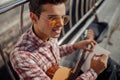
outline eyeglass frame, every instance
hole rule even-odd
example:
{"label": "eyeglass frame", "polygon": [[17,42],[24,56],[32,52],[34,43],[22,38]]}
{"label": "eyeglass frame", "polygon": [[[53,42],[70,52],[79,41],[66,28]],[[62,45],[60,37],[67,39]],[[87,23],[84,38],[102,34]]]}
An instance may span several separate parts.
{"label": "eyeglass frame", "polygon": [[[53,18],[55,17],[56,18],[61,17],[59,18],[67,17],[68,21],[65,23],[63,24],[65,25],[69,22],[70,18],[70,16],[68,15],[48,15],[46,16],[51,17],[51,19],[47,18],[49,19],[45,18],[45,16],[41,15],[43,16],[39,15],[42,17],[46,20],[50,22],[50,20],[51,22]],[[53,16],[54,16],[54,17],[53,17]]]}

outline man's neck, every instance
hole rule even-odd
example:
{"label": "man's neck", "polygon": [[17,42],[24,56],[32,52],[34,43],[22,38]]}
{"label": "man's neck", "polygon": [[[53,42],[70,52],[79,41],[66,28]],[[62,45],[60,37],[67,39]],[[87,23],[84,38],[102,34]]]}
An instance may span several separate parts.
{"label": "man's neck", "polygon": [[35,27],[34,25],[33,28],[32,28],[34,33],[35,33],[36,36],[45,42],[49,41],[49,38],[46,37],[45,34],[44,34],[41,32],[36,28]]}

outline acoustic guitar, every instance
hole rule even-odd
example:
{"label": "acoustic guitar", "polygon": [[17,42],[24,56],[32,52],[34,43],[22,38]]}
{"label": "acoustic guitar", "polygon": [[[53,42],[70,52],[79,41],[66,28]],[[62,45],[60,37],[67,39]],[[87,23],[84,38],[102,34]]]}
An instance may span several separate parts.
{"label": "acoustic guitar", "polygon": [[[53,66],[46,71],[46,74],[53,80],[74,80],[79,76],[81,72],[81,68],[83,64],[89,55],[89,52],[84,50],[82,51],[81,52],[81,56],[78,60],[74,68],[72,69],[66,67],[62,67],[61,65],[61,67],[57,66]],[[84,39],[88,38],[87,37],[87,29],[83,35]],[[88,44],[88,48],[91,48],[90,44],[89,46]]]}
{"label": "acoustic guitar", "polygon": [[83,51],[81,56],[79,60],[77,62],[74,68],[73,69],[61,66],[53,66],[46,71],[46,74],[53,80],[75,80],[80,74],[82,65],[85,61],[89,54],[87,54],[87,51]]}

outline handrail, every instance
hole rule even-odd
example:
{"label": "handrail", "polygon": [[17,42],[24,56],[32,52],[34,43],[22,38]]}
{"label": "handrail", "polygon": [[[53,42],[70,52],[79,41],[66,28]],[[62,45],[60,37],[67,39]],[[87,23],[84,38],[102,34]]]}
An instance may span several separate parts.
{"label": "handrail", "polygon": [[69,27],[72,28],[72,11],[73,7],[72,9],[73,4],[73,0],[70,0],[69,8],[70,10],[69,9],[70,20]]}
{"label": "handrail", "polygon": [[[16,7],[21,5],[21,10],[20,21],[21,25],[20,23],[21,29],[22,34],[23,32],[23,28],[22,30],[23,26],[23,16],[24,4],[28,2],[28,0],[19,0],[21,1],[16,1],[8,4],[4,6],[0,7],[0,14],[2,14]],[[1,55],[7,70],[8,71],[10,75],[12,80],[15,80],[15,78],[8,64],[6,59],[5,58],[4,52],[3,52],[1,44],[0,45],[0,53]]]}
{"label": "handrail", "polygon": [[0,45],[0,53],[5,64],[5,66],[8,71],[10,75],[12,80],[15,80],[15,78],[12,72],[11,71],[6,59],[5,58],[4,52],[3,52],[1,44]]}
{"label": "handrail", "polygon": [[85,12],[89,11],[88,10],[88,1],[90,0],[86,0],[86,3]]}
{"label": "handrail", "polygon": [[81,0],[76,0],[76,6],[75,10],[76,14],[76,23],[79,19],[79,15],[78,17],[79,11],[79,4],[80,6],[79,1]]}
{"label": "handrail", "polygon": [[71,44],[75,43],[80,37],[88,27],[93,21],[95,18],[95,16],[92,16],[82,28],[83,29],[81,29],[75,34],[78,34],[74,36],[68,43]]}
{"label": "handrail", "polygon": [[21,9],[20,20],[20,24],[21,22],[20,27],[21,27],[20,30],[22,34],[23,32],[23,23],[24,25],[23,20],[23,16],[24,8],[24,4],[21,5]]}
{"label": "handrail", "polygon": [[[92,7],[80,20],[68,31],[64,37],[61,37],[63,38],[59,40],[58,44],[61,45],[65,40],[65,38],[66,40],[68,36],[81,24],[93,11],[95,7]],[[103,0],[98,0],[100,1],[96,2],[95,6],[97,7],[101,4]]]}
{"label": "handrail", "polygon": [[86,1],[82,0],[81,1],[81,16],[85,15],[84,14],[84,2]]}
{"label": "handrail", "polygon": [[27,0],[18,0],[20,1],[15,1],[5,5],[5,6],[0,7],[0,14],[2,14],[16,7],[26,3],[29,1]]}

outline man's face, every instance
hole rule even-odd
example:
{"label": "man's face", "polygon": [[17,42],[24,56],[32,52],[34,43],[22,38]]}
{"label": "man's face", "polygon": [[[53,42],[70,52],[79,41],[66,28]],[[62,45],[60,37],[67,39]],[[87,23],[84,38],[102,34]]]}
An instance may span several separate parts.
{"label": "man's face", "polygon": [[40,18],[37,20],[38,25],[37,23],[38,31],[41,33],[37,35],[41,35],[42,33],[42,37],[48,38],[48,39],[52,37],[53,38],[58,38],[60,35],[60,33],[64,25],[64,22],[62,18],[63,17],[65,16],[65,10],[66,12],[65,8],[65,4],[63,3],[64,4],[52,5],[54,4],[49,4],[43,5],[43,9],[46,11],[41,12]]}

